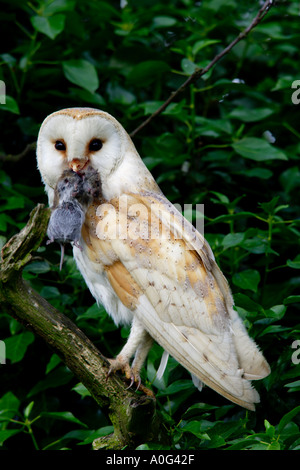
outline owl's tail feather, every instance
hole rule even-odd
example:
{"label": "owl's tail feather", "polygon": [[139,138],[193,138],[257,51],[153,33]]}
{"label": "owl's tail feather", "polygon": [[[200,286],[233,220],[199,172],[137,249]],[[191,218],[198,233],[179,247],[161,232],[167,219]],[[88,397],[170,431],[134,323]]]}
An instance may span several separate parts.
{"label": "owl's tail feather", "polygon": [[251,380],[259,380],[264,378],[269,375],[271,371],[269,365],[253,339],[249,335],[243,323],[236,310],[234,310],[234,304],[231,292],[227,281],[217,265],[213,262],[212,267],[213,273],[223,294],[226,305],[231,321],[231,329],[233,333],[233,337],[240,366],[240,368],[244,370],[244,378]]}
{"label": "owl's tail feather", "polygon": [[159,380],[161,379],[165,371],[167,364],[169,356],[169,354],[165,349],[162,355],[160,365],[158,369],[156,374],[156,378]]}

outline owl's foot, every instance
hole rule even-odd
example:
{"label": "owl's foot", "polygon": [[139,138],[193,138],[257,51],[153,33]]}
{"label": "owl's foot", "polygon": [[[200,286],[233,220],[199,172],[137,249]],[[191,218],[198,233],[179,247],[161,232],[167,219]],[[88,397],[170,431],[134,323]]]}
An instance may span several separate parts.
{"label": "owl's foot", "polygon": [[107,374],[107,378],[112,374],[118,372],[116,371],[121,371],[125,376],[127,380],[131,380],[131,369],[129,363],[119,356],[118,356],[114,359],[108,359],[109,363],[110,363],[110,367]]}
{"label": "owl's foot", "polygon": [[120,371],[124,374],[126,378],[130,383],[127,389],[131,388],[135,383],[137,387],[136,390],[142,391],[148,396],[154,397],[154,393],[149,389],[142,384],[140,375],[138,370],[130,367],[129,363],[120,356],[118,356],[114,359],[109,359],[110,367],[107,374],[107,378],[112,374],[118,371]]}

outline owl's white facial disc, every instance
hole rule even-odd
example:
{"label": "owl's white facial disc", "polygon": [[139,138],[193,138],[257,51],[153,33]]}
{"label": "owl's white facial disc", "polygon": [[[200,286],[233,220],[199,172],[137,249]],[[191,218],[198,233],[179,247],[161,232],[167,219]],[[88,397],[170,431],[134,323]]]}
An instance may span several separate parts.
{"label": "owl's white facial disc", "polygon": [[[71,108],[54,113],[47,117],[42,125],[39,133],[37,149],[38,167],[41,173],[43,180],[48,187],[54,188],[63,171],[69,167],[75,159],[81,162],[82,166],[86,164],[90,164],[99,171],[99,174],[105,177],[115,168],[122,159],[126,145],[126,133],[117,121],[106,113],[97,110],[86,108]],[[97,151],[90,150],[89,145],[94,139],[99,139],[103,146]],[[61,142],[65,145],[65,150],[60,150],[56,149],[56,142]]]}
{"label": "owl's white facial disc", "polygon": [[[67,108],[54,113],[47,117],[41,127],[38,138],[37,147],[37,155],[38,167],[47,191],[50,205],[52,204],[54,196],[54,189],[64,170],[70,168],[75,171],[83,171],[89,164],[98,171],[102,186],[103,197],[109,199],[116,197],[124,192],[132,192],[156,187],[153,177],[143,163],[126,131],[116,119],[107,113],[96,109],[88,108]],[[100,146],[96,151],[90,143],[96,140],[100,142]]]}

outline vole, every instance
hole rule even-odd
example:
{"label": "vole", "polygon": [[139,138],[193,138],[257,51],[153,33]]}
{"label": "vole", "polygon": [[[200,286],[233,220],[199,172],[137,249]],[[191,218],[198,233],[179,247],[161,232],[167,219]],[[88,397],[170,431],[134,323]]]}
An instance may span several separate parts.
{"label": "vole", "polygon": [[62,268],[64,253],[64,248],[66,243],[72,243],[80,249],[79,241],[81,233],[81,229],[85,218],[85,211],[94,198],[100,197],[101,185],[98,172],[89,166],[85,172],[77,173],[70,169],[64,171],[56,186],[54,196],[54,203],[52,207],[52,211],[49,222],[47,232],[49,239],[47,245],[55,241],[59,243],[61,247],[60,271]]}

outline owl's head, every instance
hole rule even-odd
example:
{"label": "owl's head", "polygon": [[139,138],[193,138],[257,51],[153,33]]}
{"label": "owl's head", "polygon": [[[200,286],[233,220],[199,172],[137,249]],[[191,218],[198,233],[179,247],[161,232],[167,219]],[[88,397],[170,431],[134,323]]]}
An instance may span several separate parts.
{"label": "owl's head", "polygon": [[134,192],[142,189],[144,184],[148,190],[150,185],[156,184],[140,158],[128,134],[118,121],[107,113],[100,110],[89,108],[68,108],[53,113],[46,118],[42,124],[38,137],[37,146],[37,162],[49,199],[49,203],[52,204],[56,185],[63,172],[69,168],[76,172],[84,171],[89,165],[98,171],[101,180],[103,196],[108,199],[115,197],[125,192]]}

